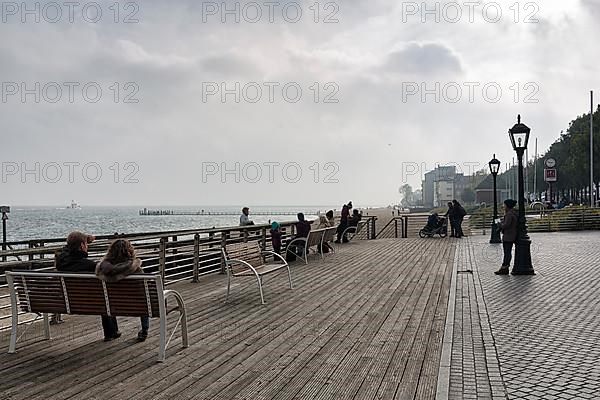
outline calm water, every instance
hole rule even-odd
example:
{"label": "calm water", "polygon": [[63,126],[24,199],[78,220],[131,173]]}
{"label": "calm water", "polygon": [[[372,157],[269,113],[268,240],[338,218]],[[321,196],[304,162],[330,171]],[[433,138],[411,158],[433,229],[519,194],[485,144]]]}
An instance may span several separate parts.
{"label": "calm water", "polygon": [[[79,230],[99,235],[103,234],[144,232],[206,228],[239,225],[239,207],[207,206],[200,207],[149,207],[153,209],[167,209],[175,211],[196,211],[233,212],[237,214],[232,216],[140,216],[138,211],[144,207],[84,207],[80,209],[69,209],[53,207],[12,207],[7,224],[7,240],[11,241],[44,238],[64,237],[73,230]],[[253,216],[251,212],[304,212],[307,217],[311,217],[317,211],[324,211],[337,208],[333,206],[296,206],[292,207],[250,207],[250,217],[257,224],[273,221],[296,220],[295,216]]]}

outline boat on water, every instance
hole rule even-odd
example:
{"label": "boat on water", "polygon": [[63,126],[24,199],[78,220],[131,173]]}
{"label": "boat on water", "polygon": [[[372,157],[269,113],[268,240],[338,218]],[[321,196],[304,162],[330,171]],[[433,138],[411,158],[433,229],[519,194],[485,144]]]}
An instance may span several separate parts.
{"label": "boat on water", "polygon": [[71,200],[71,202],[70,206],[67,206],[66,209],[81,209],[81,207],[78,203],[73,200]]}

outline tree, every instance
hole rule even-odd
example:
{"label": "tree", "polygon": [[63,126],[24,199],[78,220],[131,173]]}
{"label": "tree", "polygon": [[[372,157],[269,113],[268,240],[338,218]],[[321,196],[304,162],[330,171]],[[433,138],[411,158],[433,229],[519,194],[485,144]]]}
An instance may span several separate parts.
{"label": "tree", "polygon": [[412,205],[413,201],[413,196],[414,196],[412,187],[408,184],[404,184],[399,188],[399,192],[401,196],[401,204],[403,207],[407,207]]}

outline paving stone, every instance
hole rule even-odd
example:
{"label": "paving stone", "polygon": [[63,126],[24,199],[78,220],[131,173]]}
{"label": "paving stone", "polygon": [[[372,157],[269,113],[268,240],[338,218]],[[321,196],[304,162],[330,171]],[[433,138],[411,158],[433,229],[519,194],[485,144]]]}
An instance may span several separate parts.
{"label": "paving stone", "polygon": [[471,387],[475,378],[477,394],[495,399],[600,399],[600,346],[596,345],[600,324],[599,312],[600,300],[600,232],[566,232],[548,234],[532,234],[532,261],[536,272],[535,276],[497,276],[492,273],[497,269],[501,255],[501,247],[488,244],[488,236],[473,236],[457,243],[456,270],[472,270],[472,274],[457,275],[450,382],[453,389]]}

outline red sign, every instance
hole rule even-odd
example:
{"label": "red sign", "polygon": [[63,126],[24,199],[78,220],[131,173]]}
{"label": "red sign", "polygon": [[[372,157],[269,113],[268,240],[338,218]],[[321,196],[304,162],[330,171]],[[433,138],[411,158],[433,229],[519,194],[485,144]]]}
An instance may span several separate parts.
{"label": "red sign", "polygon": [[556,182],[557,180],[557,170],[553,168],[548,168],[544,169],[544,178],[545,182]]}

